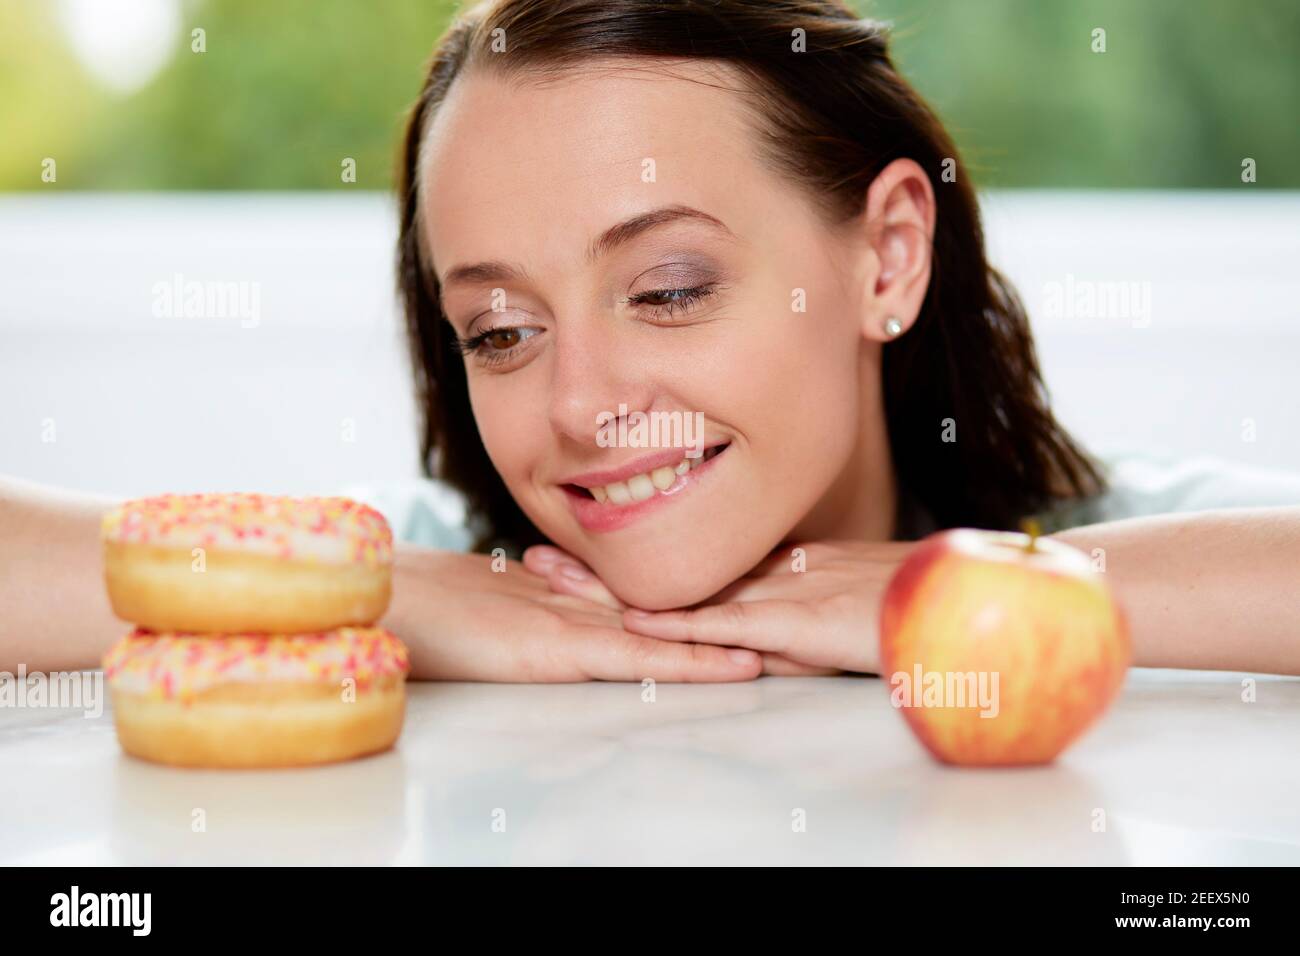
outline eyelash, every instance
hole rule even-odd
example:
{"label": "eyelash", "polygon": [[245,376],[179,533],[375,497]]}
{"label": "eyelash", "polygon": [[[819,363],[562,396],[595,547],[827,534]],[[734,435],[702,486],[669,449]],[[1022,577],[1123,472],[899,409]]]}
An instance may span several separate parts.
{"label": "eyelash", "polygon": [[[648,305],[664,313],[656,312],[655,319],[662,320],[663,316],[671,317],[676,309],[689,310],[717,290],[711,284],[687,288],[652,290],[628,297],[624,301],[633,305]],[[508,349],[482,353],[481,347],[492,335],[517,330],[523,327],[513,326],[500,326],[483,331],[467,339],[457,338],[454,345],[462,354],[476,355],[483,364],[490,367],[504,363],[513,357],[520,348],[518,344]]]}
{"label": "eyelash", "polygon": [[505,327],[492,328],[466,339],[457,338],[454,345],[457,350],[466,355],[476,354],[480,361],[489,366],[496,365],[507,360],[514,355],[519,346],[514,346],[506,350],[500,350],[493,352],[480,352],[481,347],[485,341],[493,335],[503,332],[516,331],[518,327]]}
{"label": "eyelash", "polygon": [[[672,289],[652,290],[629,297],[626,302],[636,305],[652,305],[657,308],[666,309],[667,316],[671,317],[676,306],[688,310],[705,297],[714,293],[715,287],[711,285],[701,285],[696,287]],[[651,302],[651,299],[673,297],[664,303]]]}

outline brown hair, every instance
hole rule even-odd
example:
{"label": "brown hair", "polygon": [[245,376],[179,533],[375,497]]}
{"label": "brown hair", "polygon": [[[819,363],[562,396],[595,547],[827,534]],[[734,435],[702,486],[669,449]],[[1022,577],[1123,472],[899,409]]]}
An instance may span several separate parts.
{"label": "brown hair", "polygon": [[[895,158],[912,158],[929,174],[937,202],[931,280],[920,314],[906,334],[882,347],[884,411],[898,484],[942,526],[1008,528],[1058,498],[1095,495],[1104,485],[1096,466],[1056,421],[1050,411],[1025,311],[1010,284],[986,261],[976,196],[956,149],[936,116],[893,66],[884,29],[834,0],[492,0],[465,13],[451,26],[435,52],[421,96],[412,111],[401,156],[399,277],[423,423],[421,447],[425,469],[465,493],[483,547],[505,544],[521,548],[542,538],[511,497],[481,443],[470,407],[464,365],[453,330],[441,313],[436,279],[423,254],[420,236],[419,158],[422,135],[455,79],[469,67],[552,76],[602,58],[699,58],[720,61],[739,71],[761,106],[758,134],[766,159],[805,190],[830,225],[861,214],[870,182]],[[947,418],[955,422],[957,441],[940,440]],[[506,38],[507,52],[490,52],[494,36]],[[941,175],[946,165],[956,172],[955,181]]]}

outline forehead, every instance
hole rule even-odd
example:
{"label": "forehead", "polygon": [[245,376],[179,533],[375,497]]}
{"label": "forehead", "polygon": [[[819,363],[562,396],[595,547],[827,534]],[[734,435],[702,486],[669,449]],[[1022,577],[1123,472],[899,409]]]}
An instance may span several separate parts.
{"label": "forehead", "polygon": [[778,184],[754,156],[755,137],[735,73],[701,63],[649,68],[618,64],[575,71],[544,80],[506,78],[482,69],[459,78],[426,132],[421,175],[422,209],[427,247],[440,274],[454,261],[498,258],[524,260],[538,256],[583,254],[590,239],[612,223],[657,206],[678,202],[706,211],[739,232],[762,217],[745,188],[769,192]]}

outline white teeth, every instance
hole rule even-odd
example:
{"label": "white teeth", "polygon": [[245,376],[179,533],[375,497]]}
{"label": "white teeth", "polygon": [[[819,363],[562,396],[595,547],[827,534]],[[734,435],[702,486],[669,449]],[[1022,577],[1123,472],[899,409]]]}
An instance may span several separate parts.
{"label": "white teeth", "polygon": [[642,501],[647,500],[655,494],[655,488],[651,478],[645,474],[639,474],[629,479],[627,485],[633,501]]}
{"label": "white teeth", "polygon": [[647,500],[653,497],[656,492],[666,492],[676,484],[678,477],[684,476],[715,456],[721,448],[713,448],[694,458],[686,457],[674,467],[664,466],[632,477],[626,480],[588,489],[597,502],[622,506]]}

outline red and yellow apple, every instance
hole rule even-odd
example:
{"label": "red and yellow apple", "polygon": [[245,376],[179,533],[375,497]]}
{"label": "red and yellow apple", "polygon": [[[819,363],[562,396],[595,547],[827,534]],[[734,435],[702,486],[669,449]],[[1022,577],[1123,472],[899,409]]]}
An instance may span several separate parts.
{"label": "red and yellow apple", "polygon": [[1102,715],[1119,690],[1132,654],[1125,618],[1088,556],[1059,541],[1018,533],[955,529],[930,536],[919,544],[894,574],[884,594],[880,621],[881,676],[887,681],[893,701],[925,747],[939,760],[950,764],[980,766],[1041,764],[1052,760]]}

